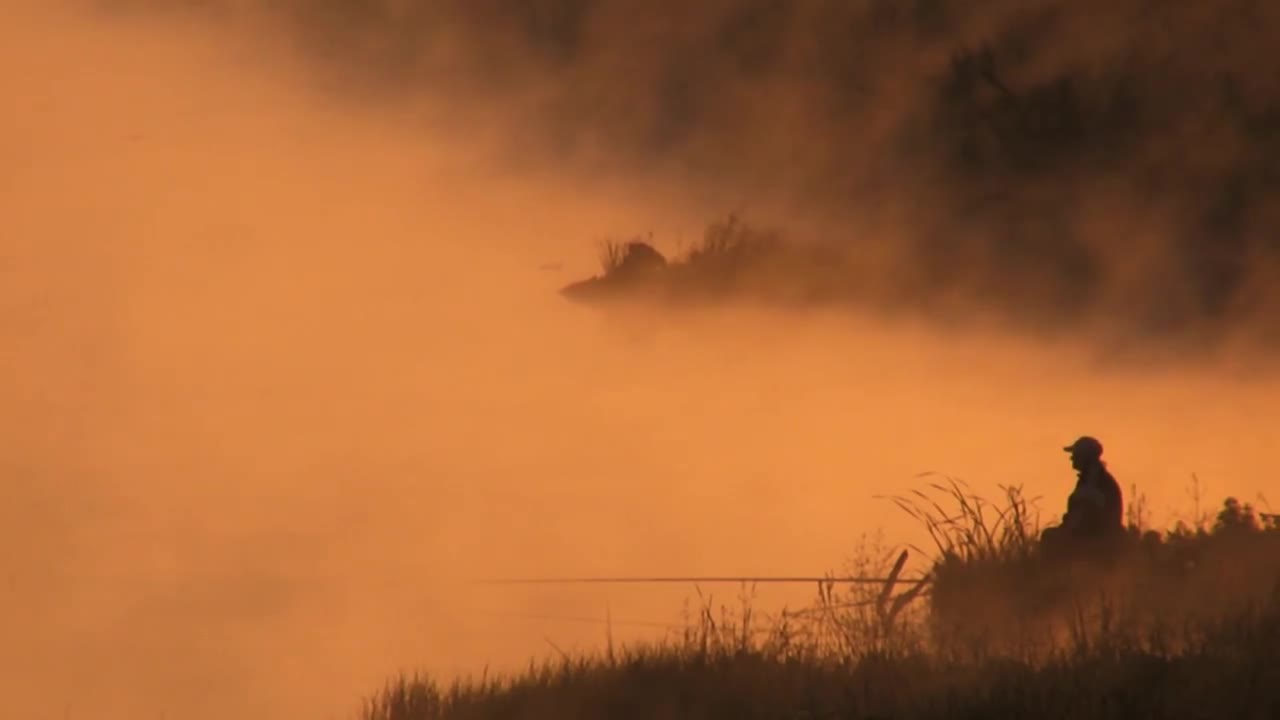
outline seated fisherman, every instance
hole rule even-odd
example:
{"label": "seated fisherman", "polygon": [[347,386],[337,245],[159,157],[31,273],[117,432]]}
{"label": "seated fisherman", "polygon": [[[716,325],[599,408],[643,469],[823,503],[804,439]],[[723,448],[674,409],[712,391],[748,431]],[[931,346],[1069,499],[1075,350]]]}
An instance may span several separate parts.
{"label": "seated fisherman", "polygon": [[1060,526],[1047,529],[1042,536],[1042,543],[1052,549],[1073,541],[1101,540],[1118,536],[1123,530],[1123,502],[1121,489],[1101,458],[1103,450],[1101,443],[1093,437],[1084,436],[1063,449],[1071,454],[1072,467],[1077,471],[1077,483],[1068,500],[1068,507]]}

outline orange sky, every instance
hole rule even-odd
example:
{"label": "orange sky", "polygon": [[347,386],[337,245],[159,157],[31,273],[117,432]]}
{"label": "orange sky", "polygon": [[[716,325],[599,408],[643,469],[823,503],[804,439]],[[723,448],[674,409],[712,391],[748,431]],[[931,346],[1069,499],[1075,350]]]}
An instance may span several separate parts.
{"label": "orange sky", "polygon": [[1060,507],[1074,478],[1059,448],[1084,431],[1101,436],[1121,484],[1139,483],[1160,523],[1190,508],[1184,491],[1198,472],[1209,498],[1275,493],[1270,467],[1280,431],[1265,418],[1280,396],[1277,384],[1220,368],[1122,371],[1084,362],[1075,348],[897,326],[866,318],[731,311],[676,317],[634,312],[621,320],[561,302],[555,288],[593,270],[595,239],[643,227],[663,238],[692,237],[724,207],[699,207],[616,177],[585,185],[580,177],[505,168],[473,138],[433,135],[403,116],[354,108],[317,97],[283,51],[175,21],[93,21],[32,4],[0,28],[0,159],[0,594],[7,612],[0,613],[0,696],[16,718],[339,716],[392,670],[420,667],[444,672],[519,665],[530,655],[598,643],[600,627],[498,620],[484,611],[579,614],[673,620],[688,589],[475,591],[461,582],[480,575],[585,573],[816,573],[839,568],[864,533],[884,532],[888,543],[920,541],[919,532],[877,494],[906,491],[925,470],[959,475],[986,492],[1001,483],[1022,483],[1050,509]]}

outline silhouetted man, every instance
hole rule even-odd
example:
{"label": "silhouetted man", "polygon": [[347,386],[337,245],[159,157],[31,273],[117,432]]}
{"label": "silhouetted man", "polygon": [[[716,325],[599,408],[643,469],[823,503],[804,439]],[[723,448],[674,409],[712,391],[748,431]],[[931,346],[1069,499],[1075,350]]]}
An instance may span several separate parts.
{"label": "silhouetted man", "polygon": [[1080,541],[1101,540],[1117,536],[1123,531],[1123,501],[1120,487],[1101,459],[1103,448],[1098,440],[1089,436],[1083,436],[1063,449],[1070,454],[1072,466],[1078,473],[1077,483],[1068,500],[1068,507],[1060,527],[1047,529],[1042,538],[1043,543],[1053,549],[1068,543]]}

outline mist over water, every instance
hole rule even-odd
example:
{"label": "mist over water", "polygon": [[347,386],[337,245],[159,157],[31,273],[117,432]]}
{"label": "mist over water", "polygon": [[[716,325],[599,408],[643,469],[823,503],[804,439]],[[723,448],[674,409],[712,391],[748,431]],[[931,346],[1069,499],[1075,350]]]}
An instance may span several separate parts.
{"label": "mist over water", "polygon": [[717,0],[655,11],[651,3],[628,0],[548,0],[452,4],[368,1],[284,4],[273,14],[283,35],[294,39],[330,81],[345,78],[344,92],[401,104],[443,90],[451,99],[448,114],[498,123],[507,153],[671,184],[713,206],[775,214],[801,236],[814,235],[860,261],[844,278],[845,287],[868,284],[867,257],[875,258],[890,301],[934,310],[954,303],[1015,319],[1022,328],[1049,323],[1178,342],[1183,355],[1233,336],[1255,346],[1275,343],[1278,120],[1276,80],[1267,62],[1280,15],[1269,5],[1243,0],[1219,3],[893,1],[787,3],[774,0]]}
{"label": "mist over water", "polygon": [[[1189,510],[1190,473],[1202,477],[1207,500],[1274,493],[1270,453],[1280,439],[1268,416],[1280,395],[1270,374],[1241,372],[1248,356],[1217,363],[1108,366],[1076,336],[1044,340],[842,310],[785,311],[733,306],[674,314],[637,307],[613,314],[566,304],[555,289],[594,270],[595,240],[650,229],[665,252],[696,236],[734,195],[660,163],[556,164],[542,145],[513,160],[511,139],[541,137],[450,85],[398,103],[354,94],[316,65],[313,45],[287,43],[246,4],[217,15],[153,12],[160,6],[16,4],[0,35],[0,77],[11,103],[0,123],[0,539],[0,708],[18,718],[338,717],[392,671],[419,668],[446,673],[521,666],[531,656],[599,645],[601,627],[497,616],[514,613],[675,621],[689,589],[475,589],[466,580],[503,575],[816,573],[839,568],[864,534],[882,531],[890,544],[920,541],[919,532],[878,496],[915,487],[923,470],[961,475],[982,491],[1021,482],[1055,515],[1074,479],[1059,448],[1083,432],[1102,437],[1115,475],[1148,495],[1157,524]],[[780,197],[762,213],[789,227],[833,228]],[[473,41],[454,17],[453,57]],[[617,637],[647,637],[653,630],[619,626]],[[888,238],[899,232],[881,215],[871,223]],[[444,123],[454,106],[475,124]]]}

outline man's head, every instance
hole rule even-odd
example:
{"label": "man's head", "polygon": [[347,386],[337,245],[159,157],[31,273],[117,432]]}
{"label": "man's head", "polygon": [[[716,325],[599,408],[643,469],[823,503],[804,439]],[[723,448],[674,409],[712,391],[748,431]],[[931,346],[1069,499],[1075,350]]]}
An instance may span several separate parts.
{"label": "man's head", "polygon": [[1081,470],[1100,461],[1103,451],[1102,444],[1097,439],[1090,436],[1082,436],[1071,444],[1063,449],[1071,455],[1072,467],[1077,470]]}

